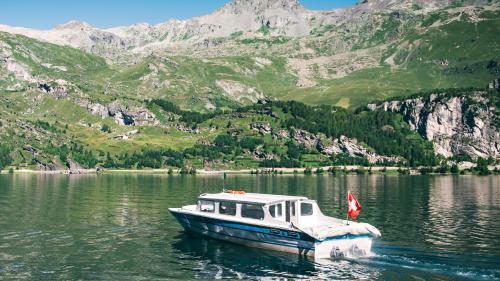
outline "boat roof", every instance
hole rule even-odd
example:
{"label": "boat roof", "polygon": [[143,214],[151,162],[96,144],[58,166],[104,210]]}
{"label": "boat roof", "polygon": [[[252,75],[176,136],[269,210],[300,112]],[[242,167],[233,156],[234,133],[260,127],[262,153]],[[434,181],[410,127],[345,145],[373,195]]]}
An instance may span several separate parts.
{"label": "boat roof", "polygon": [[278,195],[270,194],[248,193],[235,193],[237,194],[232,193],[220,192],[222,193],[206,194],[199,195],[199,199],[215,200],[226,201],[232,201],[252,203],[263,204],[269,204],[277,202],[287,201],[304,200],[308,200],[308,197],[298,196]]}

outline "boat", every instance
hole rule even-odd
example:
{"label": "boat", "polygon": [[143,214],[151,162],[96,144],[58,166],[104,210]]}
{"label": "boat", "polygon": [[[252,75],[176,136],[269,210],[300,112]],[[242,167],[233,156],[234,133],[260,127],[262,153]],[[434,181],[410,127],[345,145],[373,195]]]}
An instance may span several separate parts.
{"label": "boat", "polygon": [[380,231],[370,224],[350,221],[327,216],[322,213],[317,202],[306,197],[252,193],[230,190],[219,193],[205,194],[200,195],[196,205],[189,205],[178,208],[168,208],[171,213],[186,231],[204,236],[252,247],[280,251],[318,258],[360,257],[370,255],[373,240],[381,236]]}

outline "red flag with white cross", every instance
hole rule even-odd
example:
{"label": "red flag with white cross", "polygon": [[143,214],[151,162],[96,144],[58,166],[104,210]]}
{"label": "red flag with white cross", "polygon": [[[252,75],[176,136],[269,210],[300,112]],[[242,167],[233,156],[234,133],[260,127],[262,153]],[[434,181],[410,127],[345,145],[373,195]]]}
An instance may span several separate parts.
{"label": "red flag with white cross", "polygon": [[356,220],[362,208],[361,204],[359,202],[355,196],[349,191],[348,194],[348,217],[353,218],[351,219]]}

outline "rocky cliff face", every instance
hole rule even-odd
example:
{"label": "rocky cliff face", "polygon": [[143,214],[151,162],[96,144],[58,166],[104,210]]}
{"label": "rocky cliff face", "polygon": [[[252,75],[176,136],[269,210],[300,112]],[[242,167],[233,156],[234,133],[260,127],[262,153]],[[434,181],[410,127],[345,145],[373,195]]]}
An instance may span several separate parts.
{"label": "rocky cliff face", "polygon": [[317,147],[318,151],[328,155],[347,154],[352,157],[359,157],[366,158],[370,164],[374,164],[387,162],[388,163],[398,163],[402,160],[398,157],[393,157],[383,156],[376,153],[370,151],[365,147],[359,143],[356,139],[351,139],[345,136],[340,136],[339,138],[335,139],[328,144],[326,144],[321,141],[317,142]]}
{"label": "rocky cliff face", "polygon": [[500,155],[500,130],[491,122],[496,118],[495,106],[491,99],[492,96],[485,92],[477,91],[472,94],[452,95],[445,93],[432,94],[426,97],[422,97],[400,101],[391,101],[367,105],[370,110],[381,109],[402,114],[413,130],[417,131],[421,136],[434,143],[436,153],[446,157],[461,155],[467,155],[474,159],[479,157],[486,158],[492,157],[498,159]]}
{"label": "rocky cliff face", "polygon": [[195,19],[201,23],[206,24],[211,24],[221,27],[219,31],[214,33],[219,36],[228,36],[231,32],[257,30],[263,27],[267,29],[272,33],[285,35],[294,37],[308,35],[310,31],[310,25],[308,17],[314,13],[307,10],[296,0],[280,0],[276,1],[270,0],[255,0],[251,1],[245,0],[236,0],[227,4],[219,10],[209,15]]}
{"label": "rocky cliff face", "polygon": [[75,103],[87,109],[91,114],[99,116],[102,118],[111,117],[115,120],[116,123],[122,126],[134,125],[139,126],[160,126],[160,123],[152,112],[146,108],[141,106],[123,106],[120,102],[116,101],[108,105],[102,105],[102,104],[93,102],[85,98],[81,98],[74,101],[77,102]]}
{"label": "rocky cliff face", "polygon": [[135,47],[139,46],[148,51],[157,50],[179,41],[188,41],[198,46],[197,42],[202,42],[208,38],[227,37],[237,32],[255,32],[263,28],[272,35],[281,35],[295,37],[308,35],[311,29],[310,16],[318,13],[306,10],[297,0],[234,0],[213,13],[203,16],[193,18],[185,21],[173,20],[153,26],[145,24],[113,28],[106,31],[131,41]]}
{"label": "rocky cliff face", "polygon": [[270,134],[272,135],[273,139],[285,140],[292,140],[310,150],[316,150],[321,153],[329,156],[341,154],[345,154],[354,157],[366,158],[370,164],[374,164],[388,162],[397,163],[402,160],[398,157],[393,157],[383,156],[371,151],[364,146],[356,139],[352,139],[345,136],[341,136],[338,138],[328,138],[324,135],[320,134],[314,134],[304,130],[293,130],[293,132],[283,129],[273,129],[269,123],[256,122],[250,124],[250,129],[257,131],[263,135]]}

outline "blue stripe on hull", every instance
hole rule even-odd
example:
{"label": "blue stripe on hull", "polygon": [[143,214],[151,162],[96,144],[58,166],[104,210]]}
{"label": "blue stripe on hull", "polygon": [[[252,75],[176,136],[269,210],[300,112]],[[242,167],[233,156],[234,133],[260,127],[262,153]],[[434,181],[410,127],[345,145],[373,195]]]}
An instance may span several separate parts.
{"label": "blue stripe on hull", "polygon": [[294,231],[291,231],[284,229],[273,228],[256,226],[254,225],[242,223],[230,222],[224,220],[218,219],[179,213],[172,213],[178,220],[180,216],[191,221],[196,221],[204,223],[216,225],[234,229],[244,230],[247,231],[261,233],[279,237],[284,237],[289,239],[302,241],[309,242],[316,242],[316,239],[313,238],[306,234]]}
{"label": "blue stripe on hull", "polygon": [[290,237],[286,237],[270,234],[270,229],[264,232],[262,227],[260,231],[255,231],[256,229],[251,228],[239,227],[232,223],[214,223],[218,220],[213,220],[210,222],[206,220],[200,220],[195,216],[180,214],[174,214],[176,218],[179,222],[186,230],[219,239],[246,245],[249,244],[258,244],[263,246],[278,247],[284,247],[288,249],[279,249],[289,252],[308,254],[312,254],[314,250],[314,241],[306,241]]}
{"label": "blue stripe on hull", "polygon": [[368,234],[359,234],[357,235],[348,234],[339,236],[331,237],[327,237],[326,239],[322,240],[322,242],[324,241],[341,240],[349,240],[361,238],[372,238],[372,236]]}
{"label": "blue stripe on hull", "polygon": [[[218,239],[223,240],[227,240],[231,241],[233,239],[242,240],[240,244],[246,245],[245,241],[252,242],[260,244],[266,244],[289,248],[299,251],[307,251],[314,250],[314,247],[303,247],[296,245],[287,245],[283,243],[278,243],[267,241],[258,240],[249,238],[245,238],[214,231],[200,227],[189,225],[182,224],[185,229],[196,233],[206,235]],[[239,242],[233,241],[237,243]]]}

